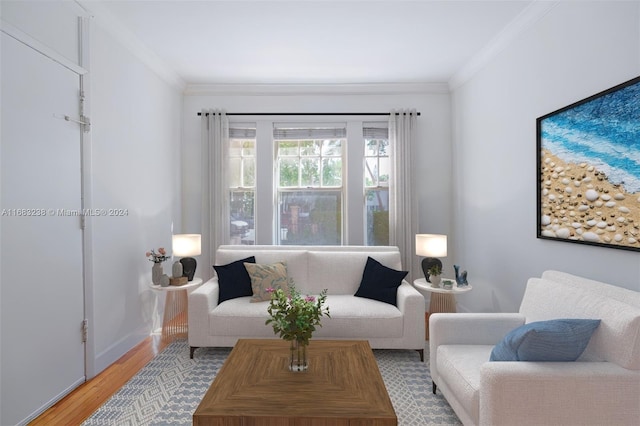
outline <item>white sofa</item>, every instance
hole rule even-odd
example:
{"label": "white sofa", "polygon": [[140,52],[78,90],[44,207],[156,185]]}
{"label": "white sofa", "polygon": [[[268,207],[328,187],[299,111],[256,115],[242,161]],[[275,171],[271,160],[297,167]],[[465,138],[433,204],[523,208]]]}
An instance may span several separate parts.
{"label": "white sofa", "polygon": [[[429,332],[430,365],[434,394],[439,388],[464,425],[636,425],[640,424],[640,293],[557,271],[545,271],[541,278],[530,278],[518,313],[479,313],[435,314],[430,317]],[[588,318],[602,320],[577,362],[489,361],[493,347],[511,330],[526,323],[561,318]]]}
{"label": "white sofa", "polygon": [[[323,316],[321,326],[314,333],[313,338],[324,339],[359,339],[368,340],[372,348],[387,349],[413,349],[419,351],[423,360],[425,343],[424,297],[404,279],[397,291],[397,306],[375,300],[354,296],[360,284],[368,255],[385,266],[397,270],[402,270],[398,247],[334,246],[220,246],[215,255],[215,265],[225,265],[254,255],[257,264],[269,264],[286,260],[288,276],[292,278],[301,294],[318,295],[324,288],[328,289],[326,304],[330,310],[331,319]],[[188,337],[192,358],[196,347],[233,347],[239,338],[277,338],[270,325],[266,325],[268,301],[250,303],[250,297],[241,297],[218,303],[219,287],[217,277],[213,277],[189,295]]]}

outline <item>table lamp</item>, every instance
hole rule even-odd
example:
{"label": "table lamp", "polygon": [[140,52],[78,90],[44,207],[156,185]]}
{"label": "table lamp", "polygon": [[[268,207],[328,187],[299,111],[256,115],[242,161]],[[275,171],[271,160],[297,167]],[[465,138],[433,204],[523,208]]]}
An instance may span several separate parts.
{"label": "table lamp", "polygon": [[447,235],[431,234],[416,234],[416,254],[419,256],[426,256],[422,261],[421,265],[427,282],[430,282],[428,270],[433,266],[439,266],[440,270],[442,270],[442,262],[438,257],[447,257]]}
{"label": "table lamp", "polygon": [[183,276],[187,277],[188,281],[192,281],[194,276],[197,265],[196,260],[191,256],[197,256],[201,254],[201,234],[175,234],[172,238],[172,245],[173,255],[176,256],[181,257],[180,262],[183,267]]}

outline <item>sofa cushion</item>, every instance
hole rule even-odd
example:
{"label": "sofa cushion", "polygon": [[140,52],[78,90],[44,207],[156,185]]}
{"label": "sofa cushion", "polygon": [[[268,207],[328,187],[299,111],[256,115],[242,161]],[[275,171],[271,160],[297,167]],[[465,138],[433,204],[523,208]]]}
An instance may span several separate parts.
{"label": "sofa cushion", "polygon": [[543,271],[541,278],[573,287],[578,289],[597,293],[600,297],[605,296],[631,305],[640,308],[640,294],[636,291],[590,279],[563,272],[552,270]]}
{"label": "sofa cushion", "polygon": [[306,251],[296,250],[289,248],[292,246],[242,246],[221,246],[216,252],[215,260],[217,264],[224,264],[244,258],[248,256],[255,256],[257,264],[272,264],[278,262],[287,262],[287,274],[295,282],[296,286],[301,293],[318,294],[325,286],[316,291],[307,287],[307,276],[308,264]]}
{"label": "sofa cushion", "polygon": [[389,268],[369,256],[363,272],[361,283],[354,296],[372,299],[391,304],[395,306],[397,297],[397,289],[409,271],[399,271]]}
{"label": "sofa cushion", "polygon": [[[314,247],[314,251],[309,251],[308,276],[308,284],[307,293],[318,294],[322,289],[327,288],[327,282],[331,283],[329,288],[331,294],[344,294],[353,296],[358,289],[362,279],[362,274],[367,262],[368,257],[372,257],[383,265],[393,269],[401,270],[401,263],[399,251],[375,252],[376,247],[368,247],[364,246],[352,249],[362,249],[362,251],[342,251],[334,250],[320,251],[318,247]],[[364,249],[373,249],[368,251]]]}
{"label": "sofa cushion", "polygon": [[273,264],[260,264],[246,263],[244,264],[250,277],[253,294],[250,300],[252,302],[270,301],[271,293],[266,289],[281,289],[287,293],[289,292],[289,288],[291,281],[287,273],[287,266],[286,262],[277,262]]}
{"label": "sofa cushion", "polygon": [[209,326],[210,334],[218,336],[236,336],[240,338],[267,338],[276,337],[271,326],[264,324],[268,317],[267,309],[269,302],[261,302],[249,303],[252,297],[243,297],[225,301],[227,302],[219,305],[209,313]]}
{"label": "sofa cushion", "polygon": [[585,280],[582,287],[575,285],[566,285],[546,279],[529,278],[519,311],[526,317],[526,323],[561,318],[597,318],[601,320],[601,324],[595,331],[586,349],[578,361],[611,361],[627,369],[640,370],[640,308],[636,305],[640,292],[627,291],[626,299],[637,301],[632,303],[620,301],[606,296],[604,289],[599,286],[594,287],[589,280]]}
{"label": "sofa cushion", "polygon": [[[382,337],[393,338],[402,336],[404,319],[401,312],[394,306],[381,302],[363,298],[357,298],[352,295],[327,295],[326,305],[330,310],[331,318],[323,317],[321,321],[322,327],[318,327],[313,334],[313,338],[352,338],[356,336],[361,339]],[[237,336],[241,338],[265,338],[276,337],[271,326],[264,324],[268,317],[267,308],[269,302],[248,303],[250,297],[244,297],[230,300],[212,310],[209,317],[210,334],[226,336]]]}
{"label": "sofa cushion", "polygon": [[549,361],[553,362],[574,361],[582,354],[595,330],[600,325],[600,320],[584,319],[555,319],[557,320],[542,321],[525,324],[509,332],[493,349],[490,357],[490,361]]}
{"label": "sofa cushion", "polygon": [[322,317],[321,325],[314,333],[314,338],[352,338],[356,336],[363,339],[372,338],[386,338],[401,337],[403,333],[403,326],[405,319],[398,308],[389,304],[365,298],[359,298],[352,295],[327,295],[326,305],[329,309],[331,318]]}
{"label": "sofa cushion", "polygon": [[219,291],[219,297],[218,304],[227,300],[239,297],[248,296],[252,295],[251,279],[243,263],[255,263],[255,257],[251,256],[225,265],[213,265],[218,277]]}

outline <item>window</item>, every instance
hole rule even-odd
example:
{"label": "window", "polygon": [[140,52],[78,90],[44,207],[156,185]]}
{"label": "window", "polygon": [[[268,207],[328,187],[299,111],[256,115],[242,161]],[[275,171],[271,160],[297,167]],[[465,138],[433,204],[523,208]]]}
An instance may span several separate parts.
{"label": "window", "polygon": [[256,141],[255,128],[229,128],[229,172],[230,194],[230,244],[255,244],[255,219],[254,214],[256,178],[256,152],[255,147]]}
{"label": "window", "polygon": [[389,245],[389,186],[390,166],[389,147],[388,128],[377,123],[366,123],[363,127],[363,135],[365,144],[364,155],[365,217],[365,245]]}
{"label": "window", "polygon": [[389,241],[389,203],[390,149],[387,122],[372,122],[352,121],[344,123],[306,122],[285,123],[263,120],[253,123],[231,122],[229,132],[229,202],[230,244],[333,245],[387,245]]}
{"label": "window", "polygon": [[274,127],[274,136],[277,166],[276,173],[278,210],[277,220],[278,242],[284,245],[341,245],[343,240],[342,230],[343,188],[343,154],[347,129],[343,126],[335,128],[324,128]]}

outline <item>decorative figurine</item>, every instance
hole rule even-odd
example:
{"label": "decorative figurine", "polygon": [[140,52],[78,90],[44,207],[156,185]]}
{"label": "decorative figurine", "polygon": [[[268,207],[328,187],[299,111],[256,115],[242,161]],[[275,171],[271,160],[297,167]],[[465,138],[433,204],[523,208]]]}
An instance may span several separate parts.
{"label": "decorative figurine", "polygon": [[459,265],[454,265],[455,275],[455,279],[458,286],[466,286],[468,285],[467,276],[467,271],[465,270],[461,272],[459,272]]}

